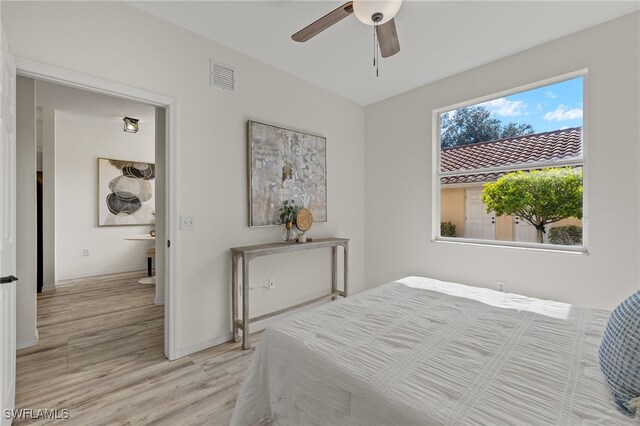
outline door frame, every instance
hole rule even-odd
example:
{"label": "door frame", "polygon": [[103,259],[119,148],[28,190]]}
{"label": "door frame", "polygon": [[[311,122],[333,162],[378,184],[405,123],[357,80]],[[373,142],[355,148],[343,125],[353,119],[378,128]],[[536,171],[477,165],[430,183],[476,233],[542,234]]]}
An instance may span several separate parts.
{"label": "door frame", "polygon": [[10,426],[12,422],[12,413],[7,414],[5,410],[15,410],[15,404],[17,377],[16,349],[17,331],[17,314],[16,310],[17,292],[16,280],[13,274],[17,274],[17,171],[17,80],[15,70],[15,62],[4,29],[0,26],[0,74],[2,89],[0,112],[0,151],[2,156],[0,178],[0,185],[8,190],[3,196],[0,208],[0,227],[5,228],[0,237],[0,244],[4,246],[0,251],[0,275],[4,275],[10,282],[0,283],[0,408],[0,425]]}
{"label": "door frame", "polygon": [[164,271],[164,354],[170,360],[177,359],[176,334],[177,330],[176,307],[176,274],[175,262],[177,255],[175,246],[177,241],[175,221],[176,213],[176,148],[177,102],[175,98],[101,78],[16,56],[15,59],[17,75],[58,84],[97,93],[165,108],[166,113],[165,140],[165,231],[166,239],[172,242],[169,250],[169,245],[165,246]]}

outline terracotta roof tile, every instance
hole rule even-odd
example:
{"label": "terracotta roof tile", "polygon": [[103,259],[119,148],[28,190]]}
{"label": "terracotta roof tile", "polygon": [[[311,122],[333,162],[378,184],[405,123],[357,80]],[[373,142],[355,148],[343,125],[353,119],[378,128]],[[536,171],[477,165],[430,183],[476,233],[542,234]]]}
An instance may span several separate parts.
{"label": "terracotta roof tile", "polygon": [[[522,166],[525,170],[528,165],[555,160],[566,160],[582,158],[582,127],[576,127],[556,131],[534,134],[512,138],[441,149],[441,172],[463,171],[511,165]],[[453,176],[440,178],[442,184],[482,182],[494,181],[505,173],[487,173],[467,176]]]}

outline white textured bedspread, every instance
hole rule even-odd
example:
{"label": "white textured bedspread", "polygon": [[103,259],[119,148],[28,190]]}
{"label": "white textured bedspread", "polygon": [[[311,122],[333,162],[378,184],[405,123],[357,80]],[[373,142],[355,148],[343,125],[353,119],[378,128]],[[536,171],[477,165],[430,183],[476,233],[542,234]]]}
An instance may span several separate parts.
{"label": "white textured bedspread", "polygon": [[462,424],[485,425],[605,425],[634,424],[633,420],[616,411],[609,399],[609,393],[597,362],[597,349],[609,312],[423,278],[409,277],[285,319],[266,330],[255,351],[232,417],[232,425],[250,425],[270,417],[275,425],[449,425]]}

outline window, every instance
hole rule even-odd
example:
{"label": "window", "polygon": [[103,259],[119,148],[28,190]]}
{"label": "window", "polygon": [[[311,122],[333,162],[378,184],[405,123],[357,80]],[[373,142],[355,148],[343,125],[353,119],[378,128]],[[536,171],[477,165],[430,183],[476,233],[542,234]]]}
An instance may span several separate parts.
{"label": "window", "polygon": [[576,73],[571,76],[513,91],[506,95],[441,109],[434,112],[434,118],[437,122],[437,134],[434,138],[437,165],[435,198],[435,239],[585,251],[583,180],[584,176],[583,111],[583,92],[585,73]]}

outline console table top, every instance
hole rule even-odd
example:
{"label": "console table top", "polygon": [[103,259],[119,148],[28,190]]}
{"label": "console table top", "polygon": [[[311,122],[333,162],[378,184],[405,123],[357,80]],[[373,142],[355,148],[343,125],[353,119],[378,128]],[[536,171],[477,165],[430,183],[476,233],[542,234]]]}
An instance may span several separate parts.
{"label": "console table top", "polygon": [[281,242],[255,245],[240,247],[235,247],[230,249],[233,254],[242,254],[263,255],[280,253],[308,249],[327,247],[342,246],[346,245],[351,240],[344,238],[314,238],[312,242],[298,243],[287,243]]}

